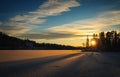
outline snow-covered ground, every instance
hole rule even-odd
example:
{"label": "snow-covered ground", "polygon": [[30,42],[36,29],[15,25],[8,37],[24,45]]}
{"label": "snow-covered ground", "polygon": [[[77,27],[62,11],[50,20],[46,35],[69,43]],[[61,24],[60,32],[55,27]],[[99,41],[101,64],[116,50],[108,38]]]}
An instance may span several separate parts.
{"label": "snow-covered ground", "polygon": [[18,50],[20,51],[0,51],[0,77],[120,77],[120,53],[108,52],[82,52],[78,50],[46,50],[40,50],[32,51],[34,50],[28,51],[23,51]]}
{"label": "snow-covered ground", "polygon": [[80,50],[0,50],[0,62],[14,61],[23,60],[37,58],[41,58],[53,56],[64,55],[76,53],[80,52]]}

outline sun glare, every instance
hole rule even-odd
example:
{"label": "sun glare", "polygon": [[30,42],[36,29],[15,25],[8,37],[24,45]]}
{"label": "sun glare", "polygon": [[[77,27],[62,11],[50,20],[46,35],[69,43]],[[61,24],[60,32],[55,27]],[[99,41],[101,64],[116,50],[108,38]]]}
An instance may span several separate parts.
{"label": "sun glare", "polygon": [[96,40],[95,42],[94,40],[90,43],[95,46],[96,44]]}

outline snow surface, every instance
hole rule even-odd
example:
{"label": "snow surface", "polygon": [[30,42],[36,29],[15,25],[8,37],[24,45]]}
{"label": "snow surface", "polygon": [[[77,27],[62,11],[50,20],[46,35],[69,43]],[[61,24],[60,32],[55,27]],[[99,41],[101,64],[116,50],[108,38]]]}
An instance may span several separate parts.
{"label": "snow surface", "polygon": [[82,52],[78,50],[46,50],[40,50],[32,51],[34,50],[28,51],[24,50],[18,51],[0,51],[0,77],[120,77],[120,53],[108,52]]}

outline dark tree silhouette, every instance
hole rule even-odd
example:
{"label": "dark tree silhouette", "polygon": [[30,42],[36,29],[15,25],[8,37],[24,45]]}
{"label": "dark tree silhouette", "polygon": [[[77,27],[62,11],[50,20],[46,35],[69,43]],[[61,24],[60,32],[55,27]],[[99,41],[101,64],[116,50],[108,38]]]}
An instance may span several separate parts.
{"label": "dark tree silhouette", "polygon": [[100,38],[99,36],[100,41],[100,45],[99,46],[100,50],[105,51],[103,50],[108,51],[120,51],[120,33],[118,33],[115,31],[110,31],[112,32],[108,32],[107,31],[106,36],[105,38],[105,34],[106,33],[102,32],[99,34]]}

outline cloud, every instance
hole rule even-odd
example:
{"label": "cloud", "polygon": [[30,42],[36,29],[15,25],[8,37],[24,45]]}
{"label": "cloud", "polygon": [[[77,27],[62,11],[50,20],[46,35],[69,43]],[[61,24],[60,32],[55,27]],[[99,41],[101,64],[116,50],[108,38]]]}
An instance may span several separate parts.
{"label": "cloud", "polygon": [[45,22],[47,20],[45,18],[49,16],[54,16],[59,15],[63,12],[71,11],[70,10],[71,7],[76,7],[81,5],[75,0],[68,0],[70,1],[66,0],[49,0],[40,6],[39,7],[37,10],[30,12],[26,15],[18,15],[10,19],[12,21],[17,21],[15,22],[19,21],[23,21],[28,24],[41,24]]}
{"label": "cloud", "polygon": [[40,6],[38,10],[34,12],[30,12],[30,14],[36,14],[40,15],[41,19],[43,17],[51,16],[55,16],[61,14],[63,12],[71,11],[70,10],[71,7],[76,7],[81,5],[75,0],[49,0],[49,1],[44,3],[44,4]]}
{"label": "cloud", "polygon": [[[22,32],[23,33],[24,33],[32,29],[33,27],[34,25],[34,27],[38,25],[38,24],[42,24],[46,22],[47,19],[45,18],[51,16],[55,16],[59,15],[64,12],[70,11],[70,8],[80,6],[80,4],[75,0],[48,0],[48,1],[39,6],[39,8],[37,10],[26,13],[28,14],[22,15],[18,15],[12,18],[9,18],[11,19],[7,22],[2,23],[8,26],[7,27],[9,26],[10,30],[10,31],[6,31],[11,33],[11,31],[15,34],[15,33],[18,34]],[[25,28],[21,28],[19,29],[20,26],[23,27]],[[5,27],[4,25],[4,30],[6,30]],[[16,31],[18,29],[20,30]],[[14,29],[16,28],[16,30]],[[28,26],[30,27],[27,27]]]}
{"label": "cloud", "polygon": [[[59,39],[68,39],[75,38],[86,37],[86,35],[79,35],[72,33],[71,33],[59,32],[61,33],[57,32],[58,33],[52,32],[43,32],[37,33],[39,32],[34,32],[32,33],[31,33],[19,35],[16,37],[25,38],[26,36],[30,39],[35,39],[33,40],[40,39],[48,40]],[[92,36],[92,35],[91,34],[91,36]]]}
{"label": "cloud", "polygon": [[[86,35],[92,35],[94,33],[98,33],[102,31],[104,27],[104,30],[109,30],[110,28],[111,31],[110,26],[117,25],[119,25],[120,23],[120,11],[108,11],[106,12],[101,13],[96,17],[92,18],[83,20],[79,20],[74,22],[68,23],[70,24],[65,24],[53,27],[47,29],[47,32],[42,32],[38,34],[32,33],[34,34],[28,34],[28,37],[31,39],[56,39],[75,38],[86,37]],[[119,26],[115,26],[113,27],[117,27]],[[120,26],[118,29],[120,30]],[[109,29],[105,29],[105,28],[109,28]]]}
{"label": "cloud", "polygon": [[[13,35],[25,33],[25,32],[30,30],[32,27],[28,26],[24,26],[13,22],[4,22],[4,23],[0,25],[0,31],[4,32],[10,35]],[[18,26],[13,26],[16,24]]]}
{"label": "cloud", "polygon": [[20,36],[17,36],[22,38],[26,37],[26,35],[27,35],[28,38],[31,39],[58,39],[69,38],[76,37],[78,36],[70,33],[61,33],[47,32],[39,32],[41,33],[37,33],[25,34],[24,34]]}
{"label": "cloud", "polygon": [[39,7],[37,10],[30,12],[26,15],[18,15],[10,19],[11,21],[22,22],[29,24],[41,24],[47,21],[46,20],[45,18],[49,16],[54,16],[59,15],[63,12],[71,11],[70,10],[71,7],[76,7],[81,5],[75,0],[68,0],[70,1],[66,0],[49,0],[40,6]]}
{"label": "cloud", "polygon": [[96,17],[83,20],[80,20],[66,24],[60,25],[46,29],[53,32],[65,32],[72,33],[70,32],[77,34],[91,34],[100,32],[102,28],[103,29],[105,27],[111,26],[112,25],[116,25],[120,24],[120,11],[106,11],[108,12],[101,13]]}

